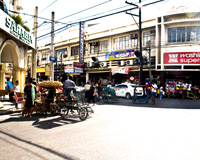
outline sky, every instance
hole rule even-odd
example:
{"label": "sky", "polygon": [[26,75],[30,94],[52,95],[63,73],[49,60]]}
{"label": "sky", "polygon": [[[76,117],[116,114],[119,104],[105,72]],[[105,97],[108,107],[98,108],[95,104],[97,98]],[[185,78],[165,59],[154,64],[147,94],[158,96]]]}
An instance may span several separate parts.
{"label": "sky", "polygon": [[[133,6],[126,4],[124,0],[20,0],[22,4],[23,10],[20,12],[33,15],[35,6],[39,7],[38,8],[38,16],[48,19],[50,21],[38,18],[38,25],[40,26],[38,29],[38,37],[47,33],[51,31],[51,23],[42,23],[45,21],[50,22],[51,18],[51,14],[54,10],[55,14],[55,20],[66,24],[56,23],[55,26],[55,30],[66,25],[74,22],[78,22],[82,19],[85,20],[115,12],[127,9],[134,7]],[[195,2],[199,2],[196,0],[181,0],[181,4],[179,0],[166,0],[153,5],[148,6],[142,8],[142,19],[149,18],[150,16],[155,17],[165,10],[173,7],[173,5],[180,6],[185,3],[188,6]],[[135,23],[133,19],[130,15],[123,13],[113,16],[109,16],[109,17],[87,22],[87,24],[95,24],[95,23],[111,26],[126,24],[124,25]],[[27,16],[22,14],[23,20],[28,21],[27,25],[31,30],[33,27],[33,19],[31,16]],[[144,4],[156,1],[157,0],[142,0],[142,4]],[[138,4],[139,0],[126,0],[135,4]],[[131,11],[131,13],[138,14],[138,9],[136,9]],[[9,8],[9,0],[5,0]],[[138,21],[138,17],[134,17],[136,21]],[[80,11],[81,13],[76,14]],[[169,2],[171,2],[169,6]],[[91,8],[93,9],[88,9]]]}

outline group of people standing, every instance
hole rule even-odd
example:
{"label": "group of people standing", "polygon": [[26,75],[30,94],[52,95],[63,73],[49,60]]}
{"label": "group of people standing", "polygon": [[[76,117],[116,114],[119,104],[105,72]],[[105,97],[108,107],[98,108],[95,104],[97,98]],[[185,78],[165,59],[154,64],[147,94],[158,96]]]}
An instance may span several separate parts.
{"label": "group of people standing", "polygon": [[151,83],[149,80],[146,84],[146,89],[147,95],[151,97],[152,96],[157,97],[158,96],[161,101],[162,98],[164,93],[163,88],[161,85],[159,88],[158,88],[157,84],[154,82]]}

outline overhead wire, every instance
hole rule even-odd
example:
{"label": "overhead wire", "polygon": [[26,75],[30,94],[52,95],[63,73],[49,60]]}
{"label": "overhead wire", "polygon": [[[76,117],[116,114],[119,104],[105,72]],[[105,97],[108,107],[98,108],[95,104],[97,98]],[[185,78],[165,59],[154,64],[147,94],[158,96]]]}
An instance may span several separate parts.
{"label": "overhead wire", "polygon": [[[139,8],[137,7],[132,7],[132,8],[124,10],[119,11],[114,13],[112,13],[98,17],[93,18],[84,20],[81,21],[91,21],[105,17],[117,14],[121,13],[135,9]],[[163,0],[159,0],[146,4],[144,4],[143,7],[153,4],[157,3],[158,2],[165,1]],[[39,37],[39,38],[45,36],[49,34],[51,34],[51,32],[47,33]],[[62,27],[56,30],[60,30],[65,27],[67,26],[65,26],[63,27]],[[71,24],[79,23],[80,22],[75,22]]]}

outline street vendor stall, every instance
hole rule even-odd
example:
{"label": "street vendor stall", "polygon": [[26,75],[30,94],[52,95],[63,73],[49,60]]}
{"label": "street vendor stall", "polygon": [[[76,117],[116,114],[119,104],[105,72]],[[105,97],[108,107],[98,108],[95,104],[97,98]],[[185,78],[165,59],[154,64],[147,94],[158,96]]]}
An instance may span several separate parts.
{"label": "street vendor stall", "polygon": [[39,87],[42,87],[41,92],[40,94],[39,92],[39,99],[35,100],[36,104],[35,110],[38,111],[40,111],[40,113],[44,113],[47,114],[47,112],[56,113],[54,112],[58,109],[57,108],[51,107],[51,104],[55,102],[56,95],[56,91],[59,93],[60,91],[61,93],[61,90],[57,90],[55,89],[59,87],[60,88],[61,88],[63,84],[61,82],[53,81],[45,81],[37,83],[38,88]]}

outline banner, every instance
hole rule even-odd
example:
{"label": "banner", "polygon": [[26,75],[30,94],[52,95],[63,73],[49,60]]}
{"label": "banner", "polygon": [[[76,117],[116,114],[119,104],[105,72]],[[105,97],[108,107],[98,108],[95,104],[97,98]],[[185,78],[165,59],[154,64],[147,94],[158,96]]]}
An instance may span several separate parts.
{"label": "banner", "polygon": [[117,73],[120,74],[128,74],[129,72],[129,67],[114,67],[116,68],[112,68],[112,75],[117,74]]}
{"label": "banner", "polygon": [[200,64],[200,52],[175,52],[173,53],[164,53],[164,64]]}
{"label": "banner", "polygon": [[134,50],[126,50],[124,51],[114,52],[106,53],[106,55],[105,59],[108,60],[113,60],[126,59],[130,59],[135,57]]}
{"label": "banner", "polygon": [[79,62],[84,62],[84,22],[80,22],[80,26],[79,39]]}

